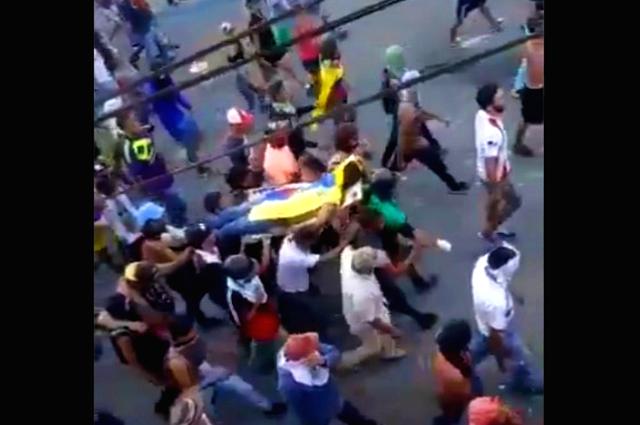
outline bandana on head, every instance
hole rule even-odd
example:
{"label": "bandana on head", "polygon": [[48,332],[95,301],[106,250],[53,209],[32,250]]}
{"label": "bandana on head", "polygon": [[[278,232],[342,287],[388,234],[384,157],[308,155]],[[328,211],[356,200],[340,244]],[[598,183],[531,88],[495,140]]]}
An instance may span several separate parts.
{"label": "bandana on head", "polygon": [[310,367],[304,363],[304,359],[308,357],[319,349],[318,338],[317,334],[312,333],[290,335],[285,344],[278,357],[278,366],[290,372],[294,380],[299,383],[309,386],[321,386],[327,383],[330,376],[328,368],[323,366]]}
{"label": "bandana on head", "polygon": [[262,282],[259,276],[255,276],[249,281],[237,281],[227,276],[227,285],[228,289],[227,294],[227,300],[230,307],[230,310],[236,324],[240,325],[240,321],[231,301],[233,292],[237,292],[244,298],[254,304],[263,304],[267,302],[267,295]]}
{"label": "bandana on head", "polygon": [[516,425],[522,423],[518,415],[503,404],[498,397],[480,397],[471,401],[468,409],[469,425]]}
{"label": "bandana on head", "polygon": [[385,63],[387,68],[393,75],[397,79],[401,78],[406,68],[406,64],[404,56],[403,48],[398,45],[392,45],[386,49],[385,54]]}

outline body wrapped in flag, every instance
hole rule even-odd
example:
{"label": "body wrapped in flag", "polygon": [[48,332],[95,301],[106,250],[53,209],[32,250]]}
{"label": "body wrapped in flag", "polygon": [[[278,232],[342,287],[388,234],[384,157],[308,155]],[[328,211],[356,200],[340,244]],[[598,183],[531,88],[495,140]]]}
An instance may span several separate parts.
{"label": "body wrapped in flag", "polygon": [[362,198],[362,182],[364,175],[364,165],[359,157],[351,156],[346,159],[330,173],[324,173],[319,180],[309,183],[294,183],[272,188],[265,188],[253,193],[249,200],[239,205],[225,209],[210,224],[213,228],[217,238],[239,237],[257,234],[281,234],[290,231],[293,226],[312,223],[318,220],[319,213],[323,210],[337,211],[339,208],[348,206]]}

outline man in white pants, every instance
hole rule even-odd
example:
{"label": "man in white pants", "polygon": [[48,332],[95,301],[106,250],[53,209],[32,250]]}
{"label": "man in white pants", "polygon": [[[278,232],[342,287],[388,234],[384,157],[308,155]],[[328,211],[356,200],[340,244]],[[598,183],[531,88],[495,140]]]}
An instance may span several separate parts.
{"label": "man in white pants", "polygon": [[343,302],[343,314],[352,334],[356,336],[361,340],[362,344],[354,350],[343,353],[339,368],[350,369],[370,357],[378,356],[386,360],[398,359],[406,356],[406,352],[397,347],[395,339],[401,337],[401,332],[395,327],[391,323],[387,302],[373,273],[375,268],[389,266],[391,262],[384,251],[368,247],[363,247],[356,250],[349,246],[341,253],[341,279]]}

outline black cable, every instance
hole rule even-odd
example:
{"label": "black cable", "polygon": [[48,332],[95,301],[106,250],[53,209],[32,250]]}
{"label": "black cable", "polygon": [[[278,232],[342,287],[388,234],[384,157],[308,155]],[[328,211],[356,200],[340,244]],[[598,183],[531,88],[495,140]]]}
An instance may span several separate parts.
{"label": "black cable", "polygon": [[[400,84],[395,88],[384,89],[375,94],[359,100],[353,103],[341,106],[328,113],[321,116],[308,119],[298,124],[292,131],[310,126],[324,121],[342,113],[351,108],[357,108],[409,87],[434,79],[442,75],[454,72],[479,61],[486,58],[510,49],[531,39],[543,36],[543,34],[533,34],[512,40],[502,45],[471,56],[467,58],[442,66],[431,72],[423,74],[424,70],[432,67],[434,65],[429,65],[423,68],[422,75],[416,78]],[[134,188],[162,178],[168,174],[175,175],[198,167],[252,147],[265,142],[266,138],[264,133],[254,141],[219,154],[214,155],[189,165],[175,169],[168,173],[139,182],[119,192],[119,194],[128,192]]]}
{"label": "black cable", "polygon": [[[225,47],[233,44],[247,37],[260,30],[300,13],[302,9],[298,8],[294,8],[279,16],[271,19],[249,28],[232,37],[228,38],[195,52],[184,58],[166,65],[159,69],[141,77],[132,83],[112,93],[100,97],[93,102],[96,104],[101,104],[112,98],[125,94],[131,91],[135,88],[161,75],[170,73],[179,68],[189,64],[198,59]],[[327,0],[315,0],[304,8],[313,7]]]}
{"label": "black cable", "polygon": [[[162,90],[148,97],[136,100],[107,113],[98,116],[94,121],[94,125],[116,116],[121,113],[157,99],[192,87],[198,85],[203,82],[217,77],[223,74],[238,68],[261,57],[264,52],[258,52],[253,55],[240,61],[214,69],[192,79],[181,82],[175,85]],[[306,32],[283,44],[280,48],[289,47],[308,37],[314,37],[331,31],[336,28],[369,15],[406,0],[382,0],[382,1],[360,9],[328,23],[312,31]]]}

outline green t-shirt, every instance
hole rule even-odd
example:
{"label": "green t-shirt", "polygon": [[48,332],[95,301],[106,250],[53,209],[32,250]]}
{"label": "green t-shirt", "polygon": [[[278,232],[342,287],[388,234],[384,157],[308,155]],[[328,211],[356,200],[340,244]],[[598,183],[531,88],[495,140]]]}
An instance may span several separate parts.
{"label": "green t-shirt", "polygon": [[383,201],[378,198],[375,194],[371,194],[368,203],[368,207],[377,212],[383,217],[386,226],[392,229],[396,229],[407,223],[407,218],[405,214],[394,200]]}
{"label": "green t-shirt", "polygon": [[292,40],[292,36],[290,30],[286,26],[282,25],[272,25],[271,28],[274,38],[276,45],[280,47]]}

